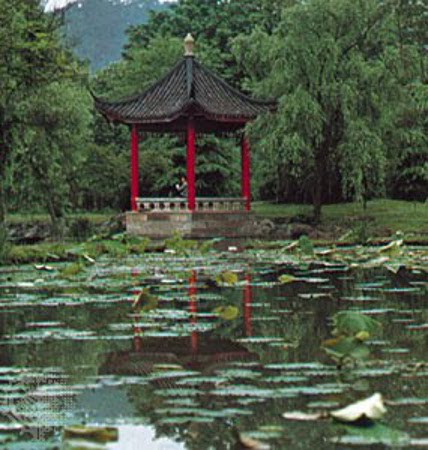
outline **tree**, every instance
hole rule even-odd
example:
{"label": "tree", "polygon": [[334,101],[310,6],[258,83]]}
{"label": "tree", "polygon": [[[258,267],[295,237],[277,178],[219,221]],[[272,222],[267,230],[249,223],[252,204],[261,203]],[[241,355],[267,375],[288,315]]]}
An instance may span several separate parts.
{"label": "tree", "polygon": [[70,82],[53,82],[38,89],[21,103],[21,112],[24,119],[20,124],[21,146],[20,156],[28,165],[36,189],[40,194],[50,216],[54,232],[58,237],[63,233],[65,212],[69,204],[72,191],[76,197],[79,187],[77,183],[79,172],[85,157],[90,135],[89,128],[92,120],[91,109],[92,101],[88,93],[79,86]]}
{"label": "tree", "polygon": [[19,129],[19,124],[24,120],[25,112],[23,104],[29,97],[33,97],[39,89],[54,81],[75,75],[77,67],[71,55],[62,46],[57,32],[59,24],[55,18],[44,14],[37,0],[5,0],[0,3],[0,21],[3,25],[0,29],[0,229],[4,235],[5,207],[5,192],[6,169],[13,151],[23,145],[22,134]]}
{"label": "tree", "polygon": [[329,172],[334,168],[340,173],[340,181],[345,198],[363,199],[370,195],[383,193],[387,151],[383,135],[395,124],[386,120],[390,111],[396,109],[397,93],[401,87],[395,74],[390,70],[398,57],[393,51],[397,30],[393,23],[394,11],[392,2],[340,0],[314,0],[284,10],[281,23],[271,36],[259,28],[248,37],[240,37],[235,40],[234,51],[249,74],[254,74],[247,82],[257,92],[276,96],[279,100],[278,112],[274,120],[262,118],[257,121],[252,129],[253,138],[258,141],[258,148],[266,163],[266,169],[275,175],[281,167],[280,176],[291,176],[301,184],[310,185],[315,219],[320,220],[321,208],[326,192]]}
{"label": "tree", "polygon": [[398,42],[396,63],[394,70],[403,88],[400,93],[402,101],[396,111],[396,126],[386,137],[390,151],[390,173],[388,183],[389,193],[398,198],[423,201],[427,198],[428,186],[428,73],[426,45],[428,24],[428,17],[426,13],[426,5],[416,0],[399,0],[396,10],[395,19],[398,32]]}
{"label": "tree", "polygon": [[133,49],[149,45],[156,36],[171,36],[177,38],[181,41],[189,32],[193,34],[196,40],[198,57],[204,64],[221,73],[226,80],[239,87],[242,76],[231,52],[231,43],[233,38],[240,34],[249,34],[256,25],[269,32],[277,25],[280,19],[280,10],[284,6],[296,3],[296,0],[278,0],[273,2],[269,0],[181,0],[164,11],[152,12],[149,21],[145,24],[131,27],[128,32],[129,42],[124,51],[124,58],[127,59],[132,53]]}

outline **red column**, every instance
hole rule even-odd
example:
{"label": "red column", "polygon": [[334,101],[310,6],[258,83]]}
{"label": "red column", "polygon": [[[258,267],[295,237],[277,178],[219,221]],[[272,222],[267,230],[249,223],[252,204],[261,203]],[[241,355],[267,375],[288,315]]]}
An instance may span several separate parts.
{"label": "red column", "polygon": [[195,132],[194,119],[190,117],[188,121],[187,132],[187,174],[188,196],[188,208],[191,212],[195,210],[195,146]]}
{"label": "red column", "polygon": [[248,139],[244,134],[241,143],[241,193],[242,197],[246,200],[245,205],[245,209],[250,212],[251,206],[251,200],[250,177],[250,148]]}
{"label": "red column", "polygon": [[137,207],[136,198],[138,197],[139,183],[139,174],[138,151],[138,126],[134,123],[131,130],[131,211],[137,211]]}

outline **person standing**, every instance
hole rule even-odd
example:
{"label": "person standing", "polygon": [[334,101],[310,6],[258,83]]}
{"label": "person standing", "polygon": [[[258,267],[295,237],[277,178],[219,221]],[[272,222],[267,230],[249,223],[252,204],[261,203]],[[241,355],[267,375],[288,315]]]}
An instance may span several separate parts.
{"label": "person standing", "polygon": [[186,177],[182,176],[181,175],[179,183],[175,185],[176,190],[178,195],[181,197],[187,197],[187,193],[188,187]]}

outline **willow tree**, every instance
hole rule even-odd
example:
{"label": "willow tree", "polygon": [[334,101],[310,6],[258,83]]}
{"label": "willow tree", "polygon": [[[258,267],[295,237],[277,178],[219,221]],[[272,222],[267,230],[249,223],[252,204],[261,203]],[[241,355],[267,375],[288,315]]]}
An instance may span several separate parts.
{"label": "willow tree", "polygon": [[390,3],[376,0],[312,0],[284,10],[281,22],[271,36],[259,29],[249,36],[236,38],[234,48],[235,54],[249,75],[248,86],[262,94],[279,98],[278,112],[274,120],[261,118],[253,125],[252,134],[262,155],[267,172],[288,176],[310,186],[315,219],[319,220],[329,174],[334,167],[339,174],[344,197],[362,199],[369,193],[382,191],[385,173],[386,151],[382,137],[388,124],[385,119],[396,98],[397,81],[390,69],[391,59],[390,47],[394,45],[395,33],[392,17],[394,12]]}

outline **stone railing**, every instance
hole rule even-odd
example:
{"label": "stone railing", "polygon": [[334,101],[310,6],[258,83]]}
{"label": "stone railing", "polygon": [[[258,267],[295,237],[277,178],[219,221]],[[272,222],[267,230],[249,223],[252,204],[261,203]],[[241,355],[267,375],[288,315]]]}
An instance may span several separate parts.
{"label": "stone railing", "polygon": [[[136,200],[138,211],[145,212],[186,212],[188,211],[186,198],[172,198],[166,197],[164,198],[137,198]],[[196,198],[196,211],[212,212],[233,211],[245,211],[246,200],[240,197],[232,198],[221,198],[217,197],[213,198],[207,197]]]}

